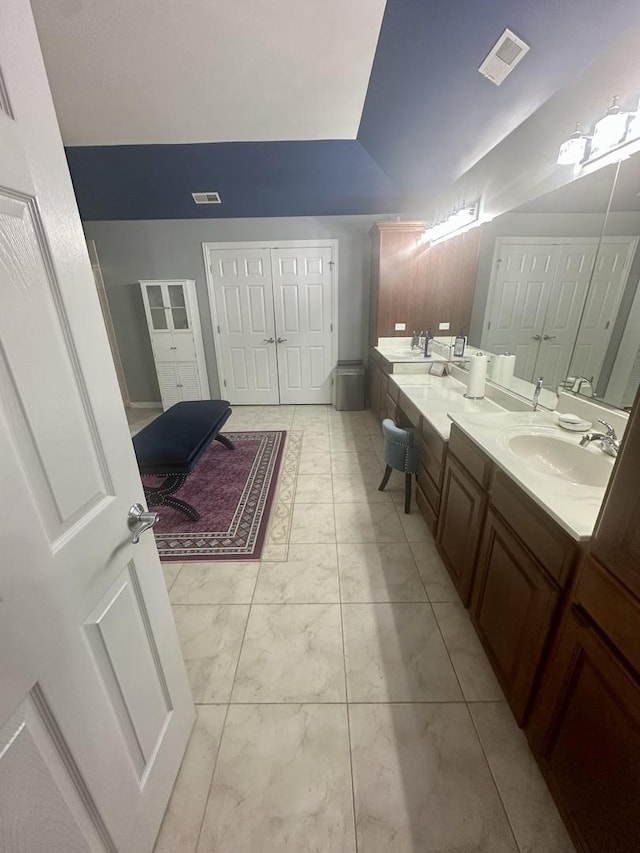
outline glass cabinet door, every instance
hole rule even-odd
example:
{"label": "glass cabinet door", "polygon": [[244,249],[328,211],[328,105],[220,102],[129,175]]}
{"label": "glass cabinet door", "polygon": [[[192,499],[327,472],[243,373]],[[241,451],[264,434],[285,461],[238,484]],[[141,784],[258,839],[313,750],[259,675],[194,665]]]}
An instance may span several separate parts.
{"label": "glass cabinet door", "polygon": [[147,285],[146,290],[149,308],[152,326],[153,330],[168,330],[168,324],[161,285]]}
{"label": "glass cabinet door", "polygon": [[174,330],[189,330],[189,323],[185,301],[184,285],[176,284],[169,284],[167,287],[168,291],[172,322]]}

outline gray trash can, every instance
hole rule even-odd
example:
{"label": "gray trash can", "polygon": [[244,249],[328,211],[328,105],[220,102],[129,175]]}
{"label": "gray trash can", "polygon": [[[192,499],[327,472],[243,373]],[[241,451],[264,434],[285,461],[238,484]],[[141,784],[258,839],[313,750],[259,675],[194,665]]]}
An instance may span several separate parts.
{"label": "gray trash can", "polygon": [[363,410],[365,406],[365,371],[362,361],[340,361],[337,365],[334,376],[334,403],[336,410],[345,411]]}

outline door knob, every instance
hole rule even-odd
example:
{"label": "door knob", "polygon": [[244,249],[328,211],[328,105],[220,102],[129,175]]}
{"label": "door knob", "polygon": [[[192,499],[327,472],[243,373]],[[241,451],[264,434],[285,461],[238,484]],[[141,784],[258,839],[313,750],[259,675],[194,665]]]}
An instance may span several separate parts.
{"label": "door knob", "polygon": [[132,544],[137,544],[142,533],[151,528],[156,524],[159,518],[158,513],[154,512],[145,511],[141,504],[137,503],[130,507],[127,518],[127,524],[133,535],[131,540]]}
{"label": "door knob", "polygon": [[557,336],[552,336],[545,334],[544,336],[543,334],[542,340],[546,341],[555,339],[556,337]]}
{"label": "door knob", "polygon": [[263,339],[263,342],[268,343],[274,343],[275,341],[274,337],[270,337],[269,339]]}
{"label": "door knob", "polygon": [[537,334],[532,336],[532,340],[536,340],[539,341],[541,340],[541,336]]}
{"label": "door knob", "polygon": [[288,340],[280,337],[278,337],[276,342],[278,343],[282,343],[287,341]]}

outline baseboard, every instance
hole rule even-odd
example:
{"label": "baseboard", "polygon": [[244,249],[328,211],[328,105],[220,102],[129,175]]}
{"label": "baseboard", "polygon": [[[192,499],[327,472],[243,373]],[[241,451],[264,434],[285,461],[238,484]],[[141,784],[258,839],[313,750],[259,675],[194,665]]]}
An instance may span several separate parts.
{"label": "baseboard", "polygon": [[135,408],[162,408],[162,404],[160,400],[156,402],[130,402],[128,407]]}

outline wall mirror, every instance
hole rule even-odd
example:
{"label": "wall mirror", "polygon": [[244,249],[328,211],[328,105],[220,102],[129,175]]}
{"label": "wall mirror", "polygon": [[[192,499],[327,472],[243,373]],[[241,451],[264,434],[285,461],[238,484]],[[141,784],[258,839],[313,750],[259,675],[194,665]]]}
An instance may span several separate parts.
{"label": "wall mirror", "polygon": [[[626,387],[635,369],[640,381],[639,333],[632,347],[633,328],[640,330],[640,297],[637,306],[637,325],[624,322],[632,306],[640,274],[635,261],[640,225],[640,156],[586,175],[502,215],[483,227],[468,344],[490,354],[489,379],[531,400],[536,379],[544,376],[543,406],[554,408],[557,389],[566,389],[619,406],[626,406],[630,392]],[[624,358],[617,356],[618,350],[624,350]]]}

